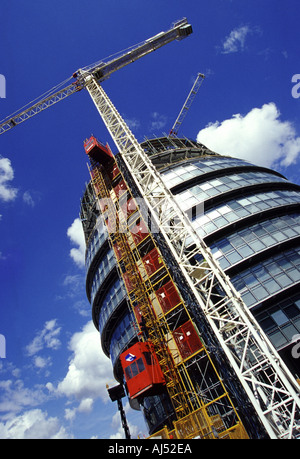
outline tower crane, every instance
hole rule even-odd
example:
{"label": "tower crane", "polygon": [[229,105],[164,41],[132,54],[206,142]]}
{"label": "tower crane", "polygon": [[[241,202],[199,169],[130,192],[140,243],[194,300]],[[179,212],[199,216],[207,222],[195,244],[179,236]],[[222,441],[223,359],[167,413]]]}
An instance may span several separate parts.
{"label": "tower crane", "polygon": [[181,40],[192,33],[192,26],[185,19],[175,22],[168,31],[160,33],[107,62],[102,61],[76,71],[71,78],[54,88],[37,100],[6,118],[0,125],[0,135],[72,94],[85,88],[89,93],[125,164],[139,193],[143,196],[153,220],[159,229],[168,250],[176,262],[193,298],[190,311],[207,332],[207,336],[215,336],[216,362],[220,353],[227,363],[231,375],[235,375],[237,387],[244,392],[255,414],[255,420],[270,438],[296,438],[300,436],[299,428],[300,408],[299,387],[294,378],[222,269],[203,240],[199,236],[185,213],[179,206],[149,158],[109,98],[100,84],[117,70],[174,40]]}
{"label": "tower crane", "polygon": [[170,131],[169,136],[172,137],[176,136],[181,125],[196,95],[200,88],[205,77],[202,73],[198,73],[196,78],[190,91],[181,109],[177,118],[174,123],[173,127]]}

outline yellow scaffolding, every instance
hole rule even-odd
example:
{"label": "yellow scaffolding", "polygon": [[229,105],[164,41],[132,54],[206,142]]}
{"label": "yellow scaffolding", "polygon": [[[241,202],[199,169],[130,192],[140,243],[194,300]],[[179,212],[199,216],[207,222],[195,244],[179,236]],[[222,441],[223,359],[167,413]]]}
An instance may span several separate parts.
{"label": "yellow scaffolding", "polygon": [[[127,202],[134,199],[121,172],[112,179],[108,175],[107,170],[91,159],[90,172],[93,186],[108,232],[110,244],[115,253],[118,264],[118,270],[124,281],[129,302],[139,327],[139,339],[150,341],[153,346],[166,381],[166,388],[173,406],[176,418],[170,431],[167,427],[153,435],[165,438],[248,438],[237,412],[217,372],[203,342],[200,348],[186,359],[181,357],[176,347],[173,331],[169,326],[168,315],[172,310],[165,314],[155,300],[155,283],[147,273],[143,266],[142,259],[138,249],[139,243],[135,241],[130,230],[135,222],[142,222],[147,227],[146,223],[137,204],[133,220],[132,216],[129,223],[127,213],[123,213],[120,204],[120,197],[114,192],[113,181],[122,180],[125,186],[122,191],[127,193]],[[193,381],[193,375],[189,370],[191,359],[196,357],[200,359],[205,359],[206,371],[214,374],[214,389],[205,390]],[[161,278],[168,277],[172,281],[172,276],[150,231],[146,236],[159,253]],[[231,412],[231,425],[226,425],[218,412],[221,407]],[[182,309],[189,320],[193,323],[189,312],[181,297],[180,303],[174,306],[173,310]],[[143,333],[137,315],[137,306],[142,315],[147,332],[147,339]],[[205,374],[201,378],[205,381]],[[194,323],[195,330],[199,333]]]}

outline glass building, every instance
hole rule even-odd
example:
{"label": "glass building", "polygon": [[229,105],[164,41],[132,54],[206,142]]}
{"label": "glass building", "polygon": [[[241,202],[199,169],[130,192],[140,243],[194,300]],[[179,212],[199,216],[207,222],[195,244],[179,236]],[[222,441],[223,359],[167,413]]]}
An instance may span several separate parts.
{"label": "glass building", "polygon": [[[296,378],[300,376],[299,359],[293,358],[292,349],[300,329],[300,186],[292,183],[279,173],[263,167],[256,166],[244,160],[219,155],[211,151],[203,145],[191,140],[164,137],[145,141],[142,145],[163,177],[166,184],[183,210],[187,212],[199,234],[203,238],[222,268],[230,278],[233,284]],[[123,377],[119,359],[120,354],[137,340],[137,329],[134,316],[129,307],[123,282],[118,276],[116,259],[108,241],[108,236],[94,197],[91,182],[86,188],[81,204],[81,217],[87,245],[86,254],[86,292],[92,307],[92,315],[95,327],[99,330],[103,352],[111,359],[116,379],[121,382]],[[151,434],[160,428],[172,414],[172,407],[166,394],[145,397],[141,408]],[[116,159],[121,170],[122,162],[117,154]],[[134,408],[141,409],[135,401]]]}

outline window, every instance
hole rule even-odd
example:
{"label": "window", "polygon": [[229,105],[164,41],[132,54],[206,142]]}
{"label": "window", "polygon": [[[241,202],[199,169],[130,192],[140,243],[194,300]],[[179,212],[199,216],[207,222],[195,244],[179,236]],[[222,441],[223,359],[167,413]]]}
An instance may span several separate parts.
{"label": "window", "polygon": [[271,341],[275,347],[275,348],[279,348],[283,346],[283,345],[287,343],[287,340],[280,330],[276,330],[276,331],[271,333],[269,336]]}
{"label": "window", "polygon": [[145,358],[146,364],[148,365],[152,365],[152,361],[151,354],[150,352],[143,352],[143,354]]}
{"label": "window", "polygon": [[[136,376],[140,373],[145,370],[145,366],[142,358],[140,357],[139,359],[131,363],[131,365],[126,367],[125,370],[125,376],[127,381],[132,378]],[[151,359],[150,361],[150,366],[151,364]]]}
{"label": "window", "polygon": [[247,246],[242,246],[244,247],[240,247],[238,250],[241,256],[244,258],[251,256],[254,252],[251,248]]}
{"label": "window", "polygon": [[208,189],[212,188],[212,185],[208,183],[205,183],[199,187],[204,191],[208,190]]}
{"label": "window", "polygon": [[271,315],[274,320],[279,326],[284,324],[284,323],[288,322],[288,318],[284,313],[282,310],[279,310],[275,312],[271,314]]}
{"label": "window", "polygon": [[139,358],[137,361],[137,365],[139,372],[141,372],[145,370],[145,368],[142,358]]}
{"label": "window", "polygon": [[131,372],[130,367],[131,366],[125,368],[125,375],[127,382],[130,378],[131,380],[132,375]]}
{"label": "window", "polygon": [[233,252],[228,254],[227,253],[227,258],[230,263],[233,264],[234,264],[241,260],[242,258],[237,252]]}
{"label": "window", "polygon": [[138,370],[137,363],[134,361],[130,366],[131,371],[132,373],[132,377],[136,376],[139,372]]}

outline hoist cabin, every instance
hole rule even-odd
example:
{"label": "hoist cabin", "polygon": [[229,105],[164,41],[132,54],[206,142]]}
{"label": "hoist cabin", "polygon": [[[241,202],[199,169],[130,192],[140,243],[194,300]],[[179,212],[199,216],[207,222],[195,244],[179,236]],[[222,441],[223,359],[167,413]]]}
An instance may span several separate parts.
{"label": "hoist cabin", "polygon": [[85,140],[84,144],[84,148],[87,155],[92,159],[97,162],[98,162],[104,166],[105,166],[112,161],[113,155],[108,145],[109,144],[105,145],[100,142],[93,136],[89,137],[91,138]]}
{"label": "hoist cabin", "polygon": [[152,345],[148,342],[138,342],[120,355],[120,359],[126,382],[130,398],[134,399],[142,395],[145,396],[160,394],[165,384],[165,380],[156,355]]}

